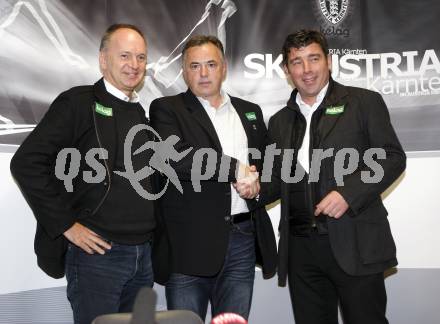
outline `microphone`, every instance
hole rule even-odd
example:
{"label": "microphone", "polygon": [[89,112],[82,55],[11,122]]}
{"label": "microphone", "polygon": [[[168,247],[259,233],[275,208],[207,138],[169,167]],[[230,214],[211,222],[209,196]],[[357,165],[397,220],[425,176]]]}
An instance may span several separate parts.
{"label": "microphone", "polygon": [[145,287],[140,289],[136,298],[133,308],[132,318],[131,319],[130,324],[136,324],[155,323],[155,311],[157,299],[157,294],[151,287]]}
{"label": "microphone", "polygon": [[247,320],[245,319],[241,316],[237,314],[233,313],[223,313],[216,316],[212,319],[211,324],[248,324]]}

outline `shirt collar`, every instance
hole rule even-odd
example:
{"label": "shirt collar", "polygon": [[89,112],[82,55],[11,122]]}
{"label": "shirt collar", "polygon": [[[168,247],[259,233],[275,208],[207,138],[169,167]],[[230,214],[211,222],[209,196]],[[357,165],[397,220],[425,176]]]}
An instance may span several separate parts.
{"label": "shirt collar", "polygon": [[218,108],[214,108],[209,102],[209,101],[201,97],[197,97],[197,98],[205,109],[206,110],[210,109],[214,109],[217,111],[218,111],[222,110],[225,106],[228,107],[229,107],[230,99],[229,95],[222,89],[221,89],[220,93],[222,100],[222,101],[219,107]]}
{"label": "shirt collar", "polygon": [[313,112],[319,107],[323,100],[327,91],[329,85],[328,81],[327,84],[321,89],[316,98],[316,102],[311,106],[304,102],[299,92],[297,92],[296,98],[296,102],[298,105],[303,115],[306,116],[310,115],[311,112]]}
{"label": "shirt collar", "polygon": [[123,92],[117,88],[109,82],[104,78],[104,82],[106,90],[111,94],[119,99],[120,99],[126,102],[137,103],[139,102],[139,97],[138,93],[134,90],[133,90],[131,98],[129,97]]}

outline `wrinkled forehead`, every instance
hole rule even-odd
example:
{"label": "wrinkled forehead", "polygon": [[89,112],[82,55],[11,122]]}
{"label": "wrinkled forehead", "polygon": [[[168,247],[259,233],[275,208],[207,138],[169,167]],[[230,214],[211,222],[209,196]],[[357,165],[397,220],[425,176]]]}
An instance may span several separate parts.
{"label": "wrinkled forehead", "polygon": [[107,48],[135,48],[140,51],[146,51],[147,44],[145,39],[137,31],[126,28],[122,28],[114,32],[110,37],[108,43]]}

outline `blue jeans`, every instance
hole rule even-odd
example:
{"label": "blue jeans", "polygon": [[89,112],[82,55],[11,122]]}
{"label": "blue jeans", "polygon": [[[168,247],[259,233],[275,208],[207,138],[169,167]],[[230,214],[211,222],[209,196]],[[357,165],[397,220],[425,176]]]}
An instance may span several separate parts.
{"label": "blue jeans", "polygon": [[153,274],[151,262],[151,246],[149,242],[139,245],[123,245],[111,242],[112,248],[103,255],[97,254],[90,255],[75,245],[69,243],[66,259],[67,296],[71,304],[75,324],[90,324],[98,316],[104,314],[132,311],[135,298],[139,290],[145,286],[153,287]]}
{"label": "blue jeans", "polygon": [[255,274],[255,264],[256,260],[255,251],[255,235],[254,226],[252,221],[246,221],[241,223],[232,225],[230,236],[228,249],[225,258],[223,267],[217,275],[210,277],[204,277],[194,276],[176,273],[172,273],[169,280],[166,285],[166,291],[167,306],[169,310],[185,309],[190,310],[196,313],[204,320],[206,316],[208,302],[211,302],[212,317],[222,313],[229,312],[236,313],[248,319],[252,300],[253,287]]}

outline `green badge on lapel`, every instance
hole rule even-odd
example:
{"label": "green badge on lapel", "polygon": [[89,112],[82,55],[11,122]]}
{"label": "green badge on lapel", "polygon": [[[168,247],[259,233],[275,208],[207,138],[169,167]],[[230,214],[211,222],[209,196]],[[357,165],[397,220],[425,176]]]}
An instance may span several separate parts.
{"label": "green badge on lapel", "polygon": [[257,119],[256,116],[255,112],[249,112],[245,113],[246,118],[250,121],[255,121]]}
{"label": "green badge on lapel", "polygon": [[112,108],[109,108],[102,105],[96,102],[95,109],[96,112],[104,116],[108,117],[112,117]]}
{"label": "green badge on lapel", "polygon": [[340,105],[342,106],[333,106],[327,107],[325,113],[328,115],[336,115],[340,114],[344,112],[344,105]]}

